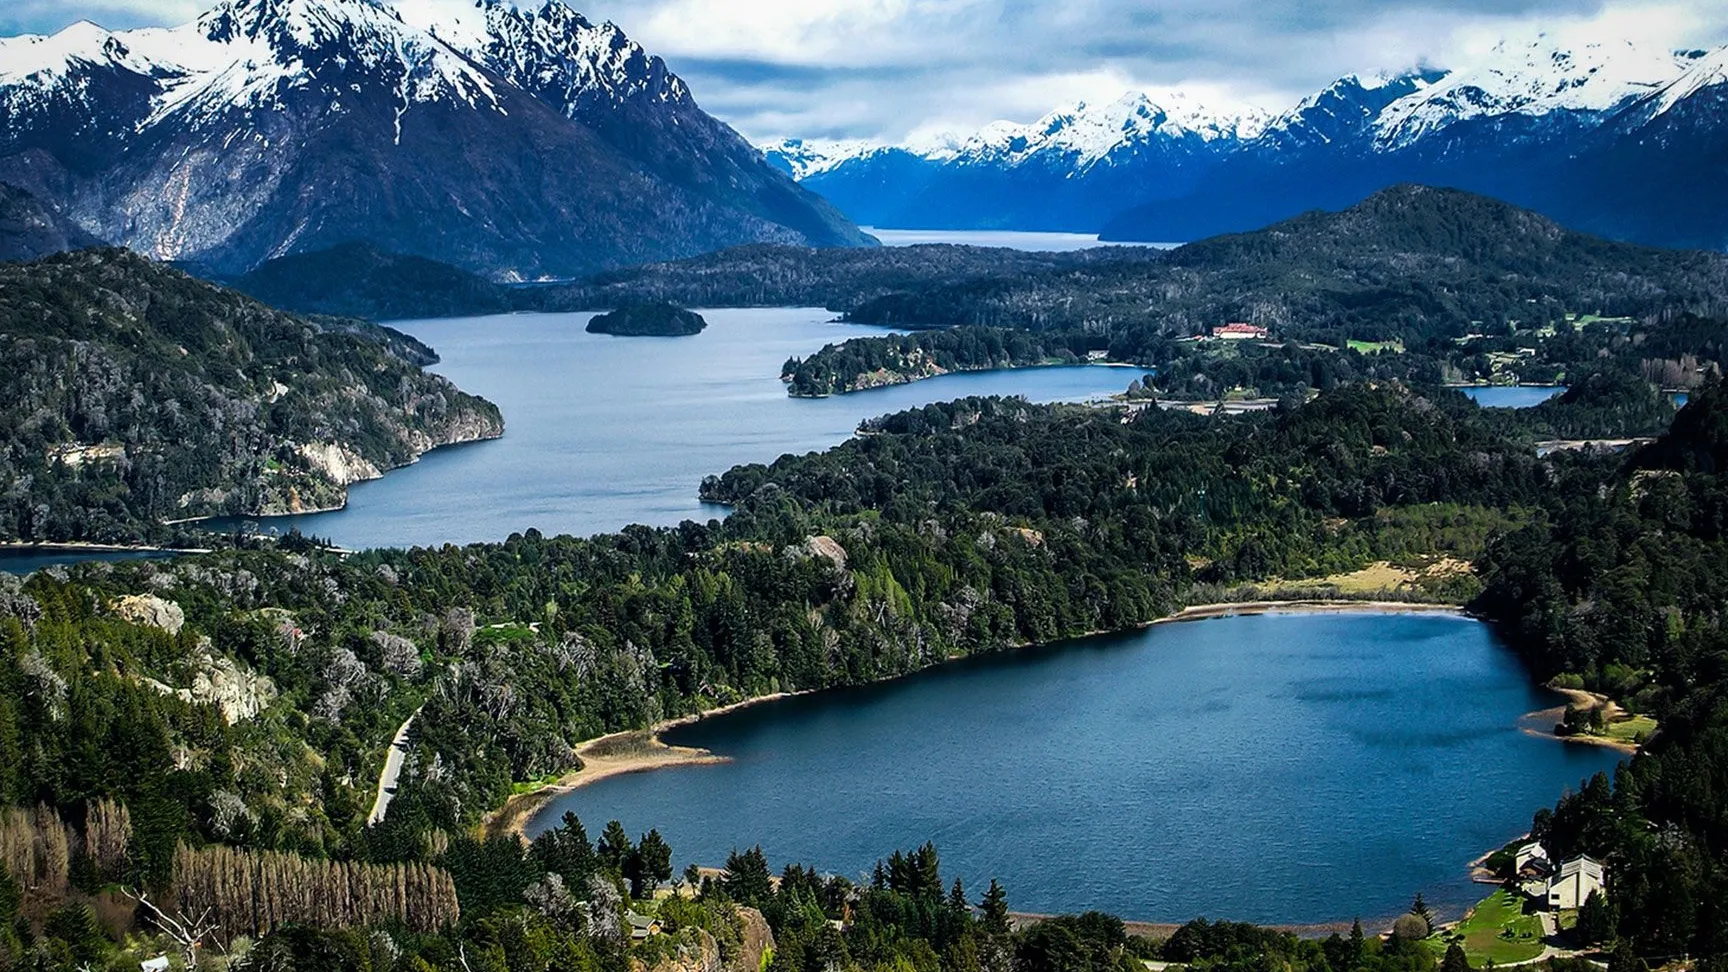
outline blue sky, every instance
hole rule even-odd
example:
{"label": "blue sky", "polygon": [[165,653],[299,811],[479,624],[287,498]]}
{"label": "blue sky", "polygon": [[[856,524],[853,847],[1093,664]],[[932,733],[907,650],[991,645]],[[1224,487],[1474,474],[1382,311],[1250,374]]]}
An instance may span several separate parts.
{"label": "blue sky", "polygon": [[[1278,111],[1343,74],[1428,65],[1466,67],[1501,39],[1526,40],[1544,32],[1566,43],[1627,38],[1669,47],[1713,47],[1728,43],[1728,0],[1058,0],[566,0],[592,18],[615,21],[688,80],[702,105],[753,138],[794,135],[892,140],[947,130],[968,131],[994,119],[1027,121],[1072,100],[1111,100],[1128,90],[1185,89],[1208,101],[1243,102]],[[53,31],[81,18],[112,28],[185,22],[216,0],[0,0],[0,34]]]}

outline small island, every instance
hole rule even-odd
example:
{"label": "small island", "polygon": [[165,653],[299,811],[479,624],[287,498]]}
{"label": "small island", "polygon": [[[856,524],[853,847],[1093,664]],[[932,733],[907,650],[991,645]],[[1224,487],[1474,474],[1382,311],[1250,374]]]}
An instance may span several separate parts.
{"label": "small island", "polygon": [[706,321],[695,312],[664,302],[654,302],[627,305],[593,318],[586,327],[587,332],[626,336],[686,336],[698,334],[707,326]]}

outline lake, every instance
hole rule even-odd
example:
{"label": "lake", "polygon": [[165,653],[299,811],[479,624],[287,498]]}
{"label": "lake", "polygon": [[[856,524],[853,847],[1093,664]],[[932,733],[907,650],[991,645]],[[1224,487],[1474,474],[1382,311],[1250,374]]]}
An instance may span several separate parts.
{"label": "lake", "polygon": [[1069,252],[1103,246],[1141,246],[1159,249],[1170,249],[1180,245],[1176,243],[1126,243],[1103,241],[1095,234],[1056,232],[998,230],[953,230],[887,229],[871,227],[860,227],[887,246],[908,246],[926,244],[949,244],[1016,249],[1026,251]]}
{"label": "lake", "polygon": [[1140,371],[1102,366],[1055,367],[953,375],[882,389],[816,400],[790,398],[778,376],[787,357],[808,355],[826,344],[889,331],[832,323],[833,313],[820,309],[702,310],[710,326],[699,336],[676,338],[623,338],[584,332],[592,313],[516,315],[392,323],[435,347],[443,359],[433,370],[502,408],[508,431],[498,440],[436,450],[414,465],[352,488],[346,510],[260,521],[270,530],[298,528],[350,548],[498,541],[532,527],[548,535],[609,533],[632,523],[660,526],[723,517],[727,510],[697,501],[700,480],[745,462],[770,462],[784,454],[823,450],[847,439],[864,418],[971,395],[1020,395],[1041,402],[1089,399],[1122,392]]}
{"label": "lake", "polygon": [[70,565],[94,561],[116,561],[171,558],[176,554],[169,551],[115,550],[70,551],[62,549],[33,549],[28,547],[0,549],[0,573],[29,574],[48,566],[59,565]]}
{"label": "lake", "polygon": [[935,841],[948,879],[959,875],[976,894],[992,876],[1003,882],[1014,910],[1045,913],[1097,908],[1142,920],[1184,920],[1196,916],[1265,922],[1313,923],[1396,916],[1417,891],[1452,915],[1487,892],[1467,880],[1466,862],[1526,831],[1532,811],[1620,758],[1612,751],[1528,735],[1517,727],[1520,716],[1559,701],[1530,683],[1516,660],[1481,623],[1447,614],[1278,614],[1184,623],[956,663],[887,684],[775,701],[669,731],[667,742],[711,749],[734,761],[615,777],[572,792],[549,805],[528,829],[534,834],[573,809],[596,837],[608,819],[621,819],[633,836],[656,826],[670,842],[679,871],[688,861],[719,867],[731,849],[761,843],[775,870],[794,860],[856,879],[893,850]]}
{"label": "lake", "polygon": [[1566,386],[1458,386],[1457,389],[1484,407],[1500,407],[1517,408],[1532,407],[1566,391]]}

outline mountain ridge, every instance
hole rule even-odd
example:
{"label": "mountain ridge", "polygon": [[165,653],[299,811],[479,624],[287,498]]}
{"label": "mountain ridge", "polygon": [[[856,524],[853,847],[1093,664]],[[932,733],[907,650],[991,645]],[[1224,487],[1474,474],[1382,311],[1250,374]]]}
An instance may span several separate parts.
{"label": "mountain ridge", "polygon": [[522,8],[495,0],[473,6],[402,0],[405,10],[380,0],[223,0],[188,25],[115,32],[82,23],[52,36],[0,39],[0,163],[0,176],[51,202],[91,234],[161,258],[235,275],[277,256],[354,241],[444,261],[499,279],[566,276],[750,242],[868,245],[871,241],[824,201],[774,171],[739,135],[701,110],[681,80],[612,25],[596,27],[557,0]]}
{"label": "mountain ridge", "polygon": [[[1036,130],[1086,113],[1057,111],[1026,127],[997,123],[972,136],[896,146],[791,139],[764,147],[770,160],[829,198],[863,224],[903,228],[1010,229],[1093,232],[1118,241],[1188,240],[1263,226],[1313,208],[1341,208],[1403,181],[1451,186],[1505,199],[1604,235],[1660,245],[1717,247],[1728,245],[1728,219],[1718,207],[1692,205],[1697,196],[1664,190],[1675,178],[1628,186],[1646,172],[1674,172],[1680,183],[1705,184],[1728,140],[1728,130],[1709,109],[1728,89],[1728,50],[1675,52],[1645,49],[1623,41],[1568,48],[1544,36],[1525,44],[1501,44],[1482,65],[1459,71],[1424,69],[1375,76],[1347,75],[1281,113],[1258,114],[1233,107],[1190,106],[1187,127],[1099,125],[1109,115],[1094,108],[1087,124],[1110,131],[1117,142],[1104,153],[1027,152],[1016,154],[989,149],[991,133]],[[1193,136],[1212,120],[1254,119],[1233,129],[1220,120],[1203,143]],[[1715,202],[1724,191],[1704,184],[1702,198]],[[1673,151],[1700,155],[1688,169]],[[1045,143],[1061,144],[1064,132],[1043,136]],[[1113,105],[1146,99],[1131,92]]]}

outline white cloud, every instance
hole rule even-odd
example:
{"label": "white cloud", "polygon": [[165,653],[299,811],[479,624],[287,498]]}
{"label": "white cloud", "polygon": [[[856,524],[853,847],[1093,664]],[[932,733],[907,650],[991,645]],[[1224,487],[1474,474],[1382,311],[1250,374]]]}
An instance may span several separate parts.
{"label": "white cloud", "polygon": [[[1467,67],[1503,38],[1520,39],[1543,31],[1566,42],[1624,38],[1659,46],[1709,47],[1728,42],[1728,0],[1088,0],[567,0],[593,17],[613,20],[687,78],[704,106],[756,139],[786,134],[894,139],[944,130],[969,131],[995,119],[1030,120],[1067,101],[1113,99],[1127,89],[1185,91],[1278,110],[1345,73],[1403,69],[1422,64]],[[0,30],[49,29],[82,17],[110,26],[184,22],[199,12],[204,0],[0,0]]]}

